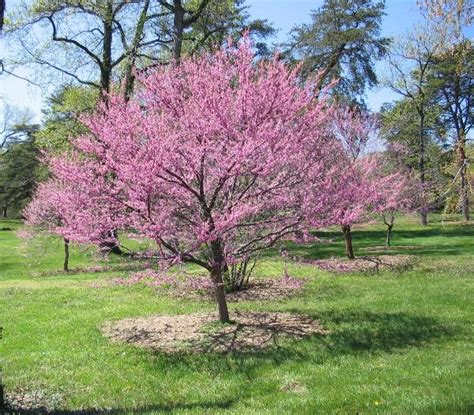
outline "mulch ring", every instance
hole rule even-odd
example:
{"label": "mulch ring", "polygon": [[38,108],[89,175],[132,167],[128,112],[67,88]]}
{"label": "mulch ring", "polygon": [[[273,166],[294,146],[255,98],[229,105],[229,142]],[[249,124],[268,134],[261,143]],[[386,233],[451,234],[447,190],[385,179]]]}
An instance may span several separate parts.
{"label": "mulch ring", "polygon": [[337,273],[358,272],[377,272],[381,270],[392,270],[403,271],[409,269],[414,265],[416,258],[412,255],[379,255],[375,256],[368,256],[358,257],[352,260],[347,259],[333,258],[318,260],[306,260],[302,259],[296,260],[300,263],[311,265],[313,265],[321,269]]}
{"label": "mulch ring", "polygon": [[[226,293],[226,298],[228,302],[254,301],[275,301],[292,297],[301,292],[304,285],[305,281],[301,279],[297,280],[296,284],[288,284],[284,279],[266,278],[251,278],[246,287],[239,291]],[[214,289],[208,289],[187,290],[179,289],[172,289],[170,294],[174,297],[191,300],[203,300],[214,301]]]}
{"label": "mulch ring", "polygon": [[[12,391],[6,391],[4,398],[6,409],[5,414],[34,414],[38,415],[43,414],[47,414],[54,411],[62,402],[63,398],[60,393],[49,393],[44,390],[38,389],[33,390],[25,388],[19,388]],[[0,413],[2,413],[0,407]]]}
{"label": "mulch ring", "polygon": [[201,353],[206,352],[213,352],[224,353],[228,352],[261,349],[277,343],[279,337],[288,337],[300,339],[306,336],[319,334],[324,335],[328,333],[318,323],[307,316],[280,312],[251,312],[233,311],[231,315],[233,322],[229,324],[219,324],[215,313],[204,313],[184,315],[162,315],[143,318],[131,318],[105,324],[102,328],[104,335],[113,341],[127,342],[140,347],[158,350],[166,353],[185,352]]}

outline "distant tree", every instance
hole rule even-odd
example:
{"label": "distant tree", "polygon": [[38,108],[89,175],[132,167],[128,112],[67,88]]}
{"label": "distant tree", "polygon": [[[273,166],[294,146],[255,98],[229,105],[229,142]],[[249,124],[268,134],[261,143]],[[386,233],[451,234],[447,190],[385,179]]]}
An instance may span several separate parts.
{"label": "distant tree", "polygon": [[469,40],[457,44],[437,55],[430,73],[430,85],[434,96],[442,112],[442,117],[448,132],[452,132],[456,157],[456,177],[459,177],[458,185],[459,203],[465,222],[470,220],[469,203],[470,185],[468,175],[468,158],[466,154],[466,143],[470,132],[474,124],[474,48]]}
{"label": "distant tree", "polygon": [[0,205],[3,217],[7,217],[9,211],[13,210],[18,213],[26,204],[30,199],[36,185],[40,172],[40,164],[38,158],[38,151],[34,141],[34,133],[38,127],[37,125],[18,125],[16,128],[19,140],[15,142],[11,142],[0,154]]}
{"label": "distant tree", "polygon": [[264,35],[271,33],[272,29],[265,21],[250,21],[242,0],[105,0],[99,2],[95,0],[35,0],[23,3],[12,12],[7,34],[19,45],[14,55],[5,61],[12,65],[33,65],[45,68],[49,77],[54,73],[54,85],[58,84],[58,75],[62,74],[61,83],[73,81],[98,89],[105,96],[111,89],[113,83],[120,84],[125,97],[133,92],[135,77],[135,68],[142,70],[155,66],[180,61],[183,52],[192,53],[214,42],[238,31],[243,32],[247,28],[256,33]]}
{"label": "distant tree", "polygon": [[[26,224],[35,235],[39,233],[57,233],[58,228],[66,226],[68,218],[66,214],[68,210],[63,204],[59,197],[61,188],[57,181],[47,181],[39,184],[35,191],[35,197],[22,212]],[[69,252],[70,240],[63,236],[64,248],[64,257],[63,270],[69,272]],[[76,206],[80,207],[80,198],[75,198]],[[74,189],[70,189],[70,196],[76,194]]]}
{"label": "distant tree", "polygon": [[429,81],[429,75],[441,46],[439,38],[427,27],[419,27],[411,32],[394,47],[390,54],[389,60],[390,76],[386,84],[394,91],[410,102],[416,112],[418,128],[417,134],[418,142],[418,148],[417,152],[421,202],[419,211],[422,225],[428,225],[428,206],[422,201],[426,199],[427,186],[426,173],[426,150],[428,138],[427,132],[429,127],[427,123],[427,115],[433,103]]}
{"label": "distant tree", "polygon": [[295,60],[303,60],[303,72],[306,76],[316,73],[320,74],[319,85],[320,89],[335,79],[339,80],[336,90],[338,94],[353,99],[361,100],[367,88],[376,85],[378,81],[375,71],[375,62],[386,54],[390,39],[381,36],[381,22],[384,15],[384,2],[369,0],[325,0],[323,4],[319,9],[312,12],[312,22],[295,28],[292,32],[292,38],[289,45],[289,53]]}
{"label": "distant tree", "polygon": [[57,93],[50,97],[48,101],[48,107],[43,111],[44,115],[44,120],[42,125],[35,135],[38,147],[49,152],[54,152],[63,151],[70,148],[70,140],[88,131],[80,120],[80,116],[93,112],[96,108],[100,98],[98,90],[87,86],[75,85],[68,85],[59,89]]}
{"label": "distant tree", "polygon": [[335,137],[342,146],[343,152],[338,162],[338,171],[336,175],[336,184],[333,189],[334,195],[333,206],[336,223],[340,225],[345,244],[345,253],[350,260],[355,259],[353,246],[352,229],[353,225],[367,219],[374,209],[379,192],[378,184],[382,182],[382,177],[376,177],[379,166],[378,159],[368,156],[369,144],[377,129],[377,123],[375,117],[356,108],[346,107],[340,107],[333,118],[332,129]]}
{"label": "distant tree", "polygon": [[[264,19],[251,20],[245,0],[222,0],[220,1],[211,1],[203,11],[200,17],[191,25],[190,30],[185,33],[183,41],[183,50],[185,55],[191,55],[204,50],[209,52],[225,44],[229,38],[238,40],[246,33],[255,38],[255,46],[261,54],[268,54],[268,49],[263,40],[275,33],[275,29]],[[196,3],[195,0],[188,3]]]}
{"label": "distant tree", "polygon": [[11,143],[17,142],[24,138],[25,132],[31,128],[32,113],[28,110],[21,110],[9,104],[2,100],[0,110],[0,150],[6,147]]}
{"label": "distant tree", "polygon": [[[424,108],[425,114],[424,152],[423,156],[424,180],[423,191],[421,191],[420,156],[419,113],[412,99],[404,98],[392,103],[383,105],[380,114],[380,134],[383,140],[386,141],[389,149],[398,149],[387,153],[390,159],[396,158],[400,169],[410,176],[412,190],[415,197],[412,201],[412,210],[417,212],[442,209],[445,201],[443,195],[450,180],[446,170],[452,160],[452,154],[447,148],[447,134],[446,127],[440,119],[439,108],[431,102]],[[415,189],[415,182],[419,183]]]}
{"label": "distant tree", "polygon": [[12,11],[8,29],[9,35],[19,46],[15,51],[15,56],[9,58],[13,63],[25,65],[30,64],[45,68],[55,76],[54,81],[57,86],[59,74],[65,75],[62,79],[67,81],[71,80],[96,88],[105,94],[110,92],[112,80],[125,79],[131,83],[131,72],[136,60],[147,51],[160,44],[160,38],[149,29],[151,20],[161,14],[151,7],[150,0],[131,1],[127,0],[105,0],[100,2],[93,0],[35,0],[30,2],[22,2],[18,8]]}
{"label": "distant tree", "polygon": [[408,148],[399,142],[392,142],[387,145],[384,151],[373,156],[378,158],[378,169],[373,180],[377,181],[379,177],[384,184],[379,186],[374,203],[374,212],[382,218],[383,223],[387,226],[385,244],[387,247],[391,246],[392,235],[395,222],[396,215],[401,212],[406,213],[413,211],[416,206],[417,196],[416,197],[417,185],[416,177],[406,163],[406,158],[409,154]]}
{"label": "distant tree", "polygon": [[433,21],[438,24],[440,23],[445,27],[451,27],[453,36],[458,39],[462,36],[462,29],[464,25],[470,25],[474,19],[474,0],[418,0],[417,2],[421,9],[428,19]]}

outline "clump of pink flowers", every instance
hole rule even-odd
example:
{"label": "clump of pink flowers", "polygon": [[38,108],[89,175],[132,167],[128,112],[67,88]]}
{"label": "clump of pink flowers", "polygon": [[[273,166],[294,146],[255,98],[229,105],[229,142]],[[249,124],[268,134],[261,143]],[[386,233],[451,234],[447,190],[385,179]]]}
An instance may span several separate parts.
{"label": "clump of pink flowers", "polygon": [[285,274],[278,281],[277,279],[277,284],[281,286],[282,288],[295,289],[299,289],[303,286],[305,282],[303,280],[292,277],[287,273],[285,271]]}
{"label": "clump of pink flowers", "polygon": [[202,276],[194,276],[196,277],[191,277],[186,279],[185,282],[186,287],[193,290],[214,290],[215,288],[215,284],[210,278]]}
{"label": "clump of pink flowers", "polygon": [[145,269],[147,270],[135,272],[131,274],[130,278],[115,278],[113,283],[120,285],[131,285],[136,284],[142,282],[149,286],[154,286],[175,285],[177,282],[176,278],[168,274],[151,269]]}
{"label": "clump of pink flowers", "polygon": [[25,228],[20,228],[15,233],[18,238],[26,240],[30,240],[34,238],[35,234],[33,233],[31,229]]}

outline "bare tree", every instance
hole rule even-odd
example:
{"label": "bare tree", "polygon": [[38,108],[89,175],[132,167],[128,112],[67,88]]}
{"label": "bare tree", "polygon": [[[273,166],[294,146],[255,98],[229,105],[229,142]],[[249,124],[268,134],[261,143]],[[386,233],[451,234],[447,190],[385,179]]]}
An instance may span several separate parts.
{"label": "bare tree", "polygon": [[10,143],[16,142],[21,140],[25,130],[24,126],[32,124],[33,114],[28,110],[21,110],[12,106],[2,99],[0,101],[0,150],[7,148]]}
{"label": "bare tree", "polygon": [[393,48],[389,55],[389,63],[390,75],[386,83],[393,91],[412,102],[418,117],[418,165],[421,196],[420,216],[422,225],[428,225],[426,198],[423,194],[426,190],[426,159],[427,127],[426,123],[427,111],[430,102],[429,73],[435,62],[435,58],[440,49],[440,42],[438,37],[432,34],[429,28],[419,26],[412,31]]}
{"label": "bare tree", "polygon": [[474,0],[418,0],[417,2],[423,14],[430,20],[440,23],[444,26],[452,27],[454,29],[452,33],[459,37],[462,33],[462,29],[463,25],[470,25],[474,19]]}
{"label": "bare tree", "polygon": [[[222,38],[232,29],[248,27],[261,35],[271,33],[271,29],[264,21],[250,22],[240,0],[231,0],[223,2],[219,0],[103,0],[37,0],[22,3],[12,16],[16,16],[7,29],[8,36],[17,46],[14,55],[1,62],[3,72],[15,75],[13,68],[23,65],[34,65],[36,74],[44,79],[44,74],[56,85],[65,81],[72,81],[100,89],[105,97],[113,85],[122,82],[122,90],[126,96],[132,94],[134,83],[134,68],[143,70],[172,62],[179,63],[183,53],[195,53],[205,44],[218,35]],[[37,71],[38,66],[46,70]]]}
{"label": "bare tree", "polygon": [[138,55],[163,43],[149,28],[150,21],[163,15],[157,11],[158,7],[150,8],[151,0],[105,0],[100,2],[92,0],[48,0],[25,3],[16,12],[17,18],[13,21],[8,35],[19,44],[18,58],[8,60],[14,65],[34,65],[46,68],[49,74],[55,73],[54,84],[58,83],[58,73],[64,75],[64,80],[71,80],[99,89],[105,96],[111,89],[112,81],[119,81],[126,78],[126,90],[130,90],[131,72]]}

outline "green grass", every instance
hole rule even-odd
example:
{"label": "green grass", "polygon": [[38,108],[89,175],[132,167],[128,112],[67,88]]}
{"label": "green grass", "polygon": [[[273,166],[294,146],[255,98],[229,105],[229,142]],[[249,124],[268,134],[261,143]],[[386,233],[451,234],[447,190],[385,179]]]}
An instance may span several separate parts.
{"label": "green grass", "polygon": [[[301,341],[285,340],[269,349],[248,353],[167,355],[107,341],[99,330],[104,321],[136,316],[185,313],[212,310],[214,304],[168,298],[145,286],[92,288],[90,284],[112,278],[117,272],[53,274],[48,277],[42,274],[62,268],[62,245],[50,239],[44,252],[39,247],[25,248],[13,231],[0,230],[0,325],[4,327],[0,350],[4,386],[7,392],[18,390],[41,391],[58,405],[57,414],[101,413],[124,414],[193,413],[275,414],[354,413],[369,414],[474,414],[473,322],[474,226],[444,223],[434,216],[434,224],[424,229],[407,217],[396,226],[391,254],[412,254],[420,258],[410,271],[366,274],[335,275],[306,266],[291,265],[291,275],[309,279],[302,295],[282,301],[232,304],[231,310],[239,309],[306,313],[318,320],[331,333],[326,336],[314,336]],[[287,245],[293,253],[310,258],[341,256],[343,247],[339,232],[321,232],[320,237],[335,239],[331,244]],[[383,226],[372,225],[358,228],[354,233],[355,253],[364,254],[366,248],[383,244]],[[259,276],[280,276],[285,266],[273,251],[266,255],[258,270]],[[77,267],[99,262],[90,252],[72,248],[71,267]],[[19,223],[2,221],[0,227],[17,228]],[[119,259],[112,259],[112,265],[119,265]]]}

